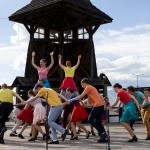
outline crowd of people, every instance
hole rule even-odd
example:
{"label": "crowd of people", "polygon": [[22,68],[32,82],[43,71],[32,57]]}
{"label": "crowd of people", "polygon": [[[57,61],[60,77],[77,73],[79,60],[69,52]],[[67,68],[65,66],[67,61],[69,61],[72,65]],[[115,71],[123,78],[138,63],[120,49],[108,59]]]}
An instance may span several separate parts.
{"label": "crowd of people", "polygon": [[[5,124],[12,110],[15,117],[15,126],[11,129],[10,137],[18,136],[18,138],[24,139],[23,133],[26,128],[31,124],[31,130],[30,134],[31,138],[27,141],[36,141],[39,132],[42,136],[42,140],[50,139],[49,144],[59,144],[57,133],[61,133],[62,142],[70,133],[71,137],[70,140],[78,140],[78,135],[77,126],[81,130],[85,132],[85,139],[89,138],[91,134],[95,137],[94,127],[97,132],[99,136],[98,143],[103,143],[108,141],[108,136],[106,130],[104,126],[107,122],[107,110],[113,111],[115,107],[119,105],[118,111],[123,108],[121,112],[120,122],[125,128],[132,138],[127,141],[129,142],[138,142],[138,137],[135,135],[133,126],[136,120],[137,120],[141,117],[147,133],[147,136],[145,140],[150,140],[150,89],[145,89],[143,93],[139,91],[136,91],[134,87],[132,86],[127,87],[127,89],[123,89],[121,85],[117,83],[113,86],[114,90],[117,94],[116,100],[114,104],[110,105],[108,99],[103,97],[94,86],[91,85],[89,80],[85,78],[81,80],[81,85],[84,90],[80,95],[79,93],[74,80],[75,70],[80,66],[81,55],[78,56],[78,60],[76,65],[72,66],[71,62],[67,60],[66,65],[62,65],[62,57],[63,56],[59,55],[59,64],[60,68],[64,70],[65,78],[60,86],[61,93],[57,93],[51,86],[47,77],[48,73],[53,66],[54,62],[53,56],[54,52],[50,53],[51,60],[51,64],[46,68],[46,60],[41,58],[40,62],[40,66],[37,66],[34,61],[36,53],[34,51],[32,54],[32,63],[33,67],[37,70],[39,77],[38,83],[34,87],[34,88],[28,91],[29,100],[24,100],[16,93],[8,88],[6,83],[1,85],[0,94],[0,144],[4,144],[4,135],[7,130]],[[90,132],[81,121],[87,119],[91,129]],[[48,132],[40,126],[46,122],[48,123]],[[16,104],[13,104],[13,98],[14,96],[18,98],[20,102]],[[63,118],[61,124],[57,121],[60,116]],[[18,127],[22,127],[19,133],[17,134]]]}

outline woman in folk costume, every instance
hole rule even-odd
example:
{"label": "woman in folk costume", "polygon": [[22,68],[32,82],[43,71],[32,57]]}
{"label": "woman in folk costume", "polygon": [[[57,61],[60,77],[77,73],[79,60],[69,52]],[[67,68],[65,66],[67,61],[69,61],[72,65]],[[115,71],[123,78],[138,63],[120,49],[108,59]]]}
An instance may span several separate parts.
{"label": "woman in folk costume", "polygon": [[54,52],[52,52],[50,53],[51,59],[51,63],[47,68],[46,65],[46,60],[45,59],[41,59],[40,62],[40,66],[38,66],[36,65],[34,59],[35,61],[35,53],[33,50],[32,55],[32,64],[34,68],[38,71],[39,81],[40,82],[42,82],[44,87],[49,88],[50,88],[50,84],[47,78],[48,73],[53,66],[54,64],[54,56],[53,58]]}
{"label": "woman in folk costume", "polygon": [[65,74],[65,78],[62,83],[60,87],[62,95],[66,96],[65,92],[67,91],[64,91],[68,88],[70,88],[74,91],[77,91],[77,88],[73,78],[74,78],[75,72],[75,70],[79,67],[81,58],[81,55],[78,55],[78,60],[76,65],[74,66],[72,66],[71,61],[66,61],[66,66],[62,65],[62,57],[63,56],[59,55],[59,66],[64,70]]}

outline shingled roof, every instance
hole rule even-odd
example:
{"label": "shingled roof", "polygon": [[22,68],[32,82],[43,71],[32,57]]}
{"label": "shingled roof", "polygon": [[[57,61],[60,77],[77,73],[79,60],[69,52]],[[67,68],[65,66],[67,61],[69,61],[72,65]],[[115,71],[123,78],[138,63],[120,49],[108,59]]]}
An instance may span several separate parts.
{"label": "shingled roof", "polygon": [[92,4],[90,1],[91,0],[32,0],[30,4],[29,4],[17,11],[9,17],[11,18],[18,15],[28,12],[44,7],[51,5],[56,3],[65,2],[72,4],[75,6],[77,6],[83,8],[88,9],[94,12],[102,15],[102,14],[107,16],[110,20],[111,18],[104,13],[98,9],[93,5]]}
{"label": "shingled roof", "polygon": [[[112,18],[107,15],[103,12],[95,7],[90,1],[91,0],[32,0],[29,4],[17,11],[8,18],[12,21],[15,21],[21,23],[33,24],[38,20],[38,16],[41,16],[42,14],[43,20],[44,20],[51,17],[51,20],[46,20],[48,21],[44,23],[47,24],[53,19],[54,19],[53,17],[56,17],[56,13],[53,12],[60,11],[61,13],[62,4],[65,8],[65,10],[63,10],[68,12],[68,15],[70,15],[74,12],[76,12],[76,14],[74,16],[78,14],[82,15],[85,17],[92,17],[88,20],[93,21],[99,19],[101,22],[101,24],[106,23],[108,23],[112,21]],[[45,14],[45,19],[43,17]]]}

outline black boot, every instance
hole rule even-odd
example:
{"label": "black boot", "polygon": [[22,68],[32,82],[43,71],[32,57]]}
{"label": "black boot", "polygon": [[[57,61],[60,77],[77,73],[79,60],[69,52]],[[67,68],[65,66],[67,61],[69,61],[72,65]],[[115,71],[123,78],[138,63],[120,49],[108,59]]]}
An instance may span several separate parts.
{"label": "black boot", "polygon": [[104,143],[108,141],[108,137],[106,133],[107,132],[105,132],[101,134],[100,137],[100,139],[96,142],[100,143]]}
{"label": "black boot", "polygon": [[5,132],[7,131],[7,129],[4,125],[4,127],[2,127],[0,134],[0,138],[2,138],[3,137]]}
{"label": "black boot", "polygon": [[2,135],[0,139],[0,144],[5,144],[4,141],[4,135]]}
{"label": "black boot", "polygon": [[59,143],[58,139],[57,141],[51,141],[47,144],[59,144]]}
{"label": "black boot", "polygon": [[63,133],[61,137],[62,139],[63,142],[68,134],[68,130],[64,130],[66,131]]}
{"label": "black boot", "polygon": [[4,141],[4,139],[0,139],[0,144],[5,144]]}
{"label": "black boot", "polygon": [[0,133],[1,133],[3,126],[4,125],[0,124]]}
{"label": "black boot", "polygon": [[131,142],[129,143],[134,142],[138,142],[138,139],[135,134],[132,138],[133,139],[128,140],[128,142]]}
{"label": "black boot", "polygon": [[148,137],[144,140],[150,140],[150,136],[146,136]]}

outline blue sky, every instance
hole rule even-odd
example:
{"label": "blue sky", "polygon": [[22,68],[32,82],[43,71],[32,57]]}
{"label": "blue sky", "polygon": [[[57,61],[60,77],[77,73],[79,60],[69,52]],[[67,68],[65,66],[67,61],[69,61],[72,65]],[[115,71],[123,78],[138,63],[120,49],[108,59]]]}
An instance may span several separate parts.
{"label": "blue sky", "polygon": [[[149,56],[150,46],[149,42],[150,40],[150,10],[149,8],[150,4],[150,0],[90,0],[96,6],[114,19],[112,23],[105,25],[101,26],[97,32],[94,37],[98,69],[99,73],[103,72],[107,74],[110,79],[112,83],[119,82],[126,86],[130,84],[136,85],[135,79],[132,75],[132,73],[140,74],[144,74],[139,80],[141,86],[149,86],[150,81],[149,79],[150,73],[150,68],[148,64],[150,64],[150,54]],[[30,0],[6,0],[0,2],[0,18],[6,18],[4,19],[0,19],[0,65],[3,72],[1,73],[0,84],[4,82],[11,84],[16,76],[24,76],[24,67],[27,47],[28,45],[28,34],[26,30],[21,26],[9,21],[7,18],[14,12],[20,8],[24,6],[30,2]]]}
{"label": "blue sky", "polygon": [[[149,5],[150,7],[150,1],[148,0],[114,0],[91,0],[92,3],[107,14],[111,16],[114,19],[112,24],[108,24],[101,27],[103,29],[120,29],[124,27],[137,25],[138,24],[150,23],[150,15],[148,15],[150,12]],[[17,10],[30,2],[31,0],[7,0],[0,2],[0,18],[5,18],[7,19],[9,15],[10,15]],[[9,20],[0,20],[0,33],[3,33],[3,39],[1,35],[0,41],[5,42],[5,41],[9,42],[9,38],[10,34],[14,34],[14,32],[12,29],[12,24],[14,23],[7,21]],[[6,28],[8,29],[4,32],[4,28],[5,30]]]}
{"label": "blue sky", "polygon": [[95,5],[106,13],[110,15],[114,20],[112,24],[107,26],[107,25],[103,28],[120,29],[124,27],[131,26],[133,26],[139,24],[150,23],[150,15],[148,15],[150,12],[149,5],[150,7],[150,1],[148,0],[92,0],[93,4],[95,4]]}

